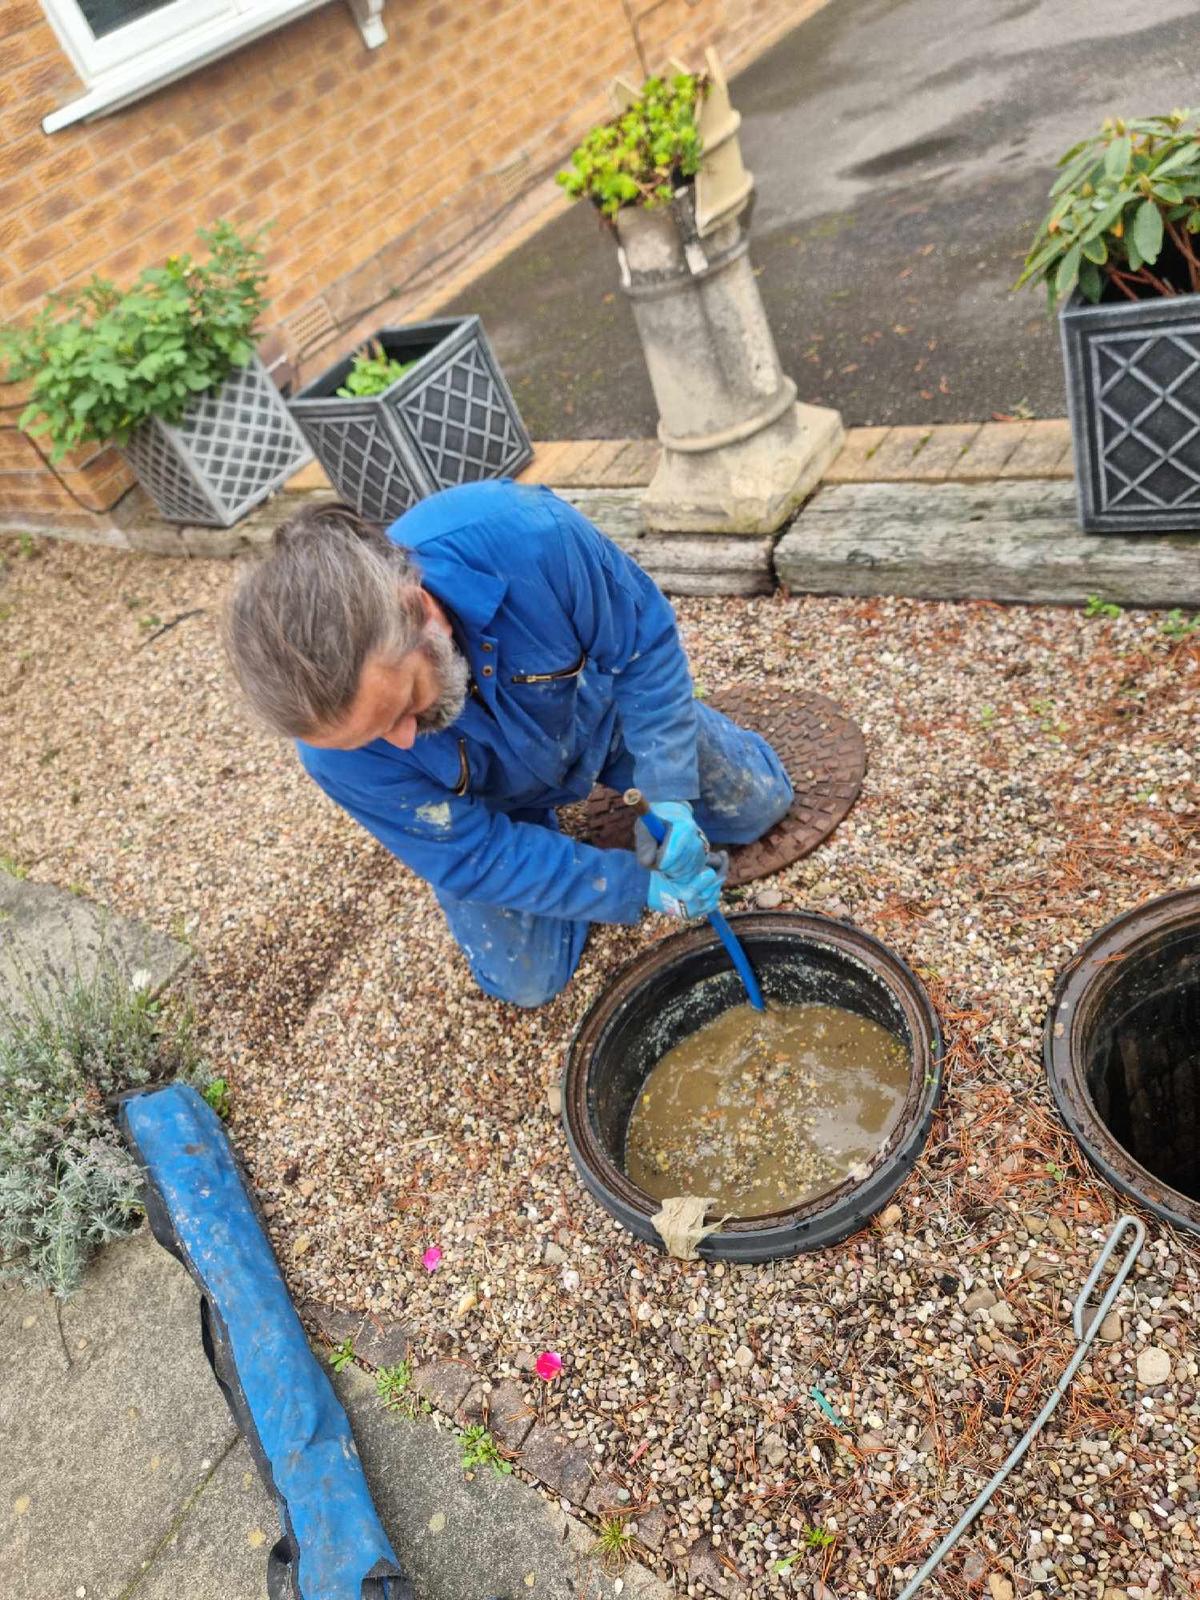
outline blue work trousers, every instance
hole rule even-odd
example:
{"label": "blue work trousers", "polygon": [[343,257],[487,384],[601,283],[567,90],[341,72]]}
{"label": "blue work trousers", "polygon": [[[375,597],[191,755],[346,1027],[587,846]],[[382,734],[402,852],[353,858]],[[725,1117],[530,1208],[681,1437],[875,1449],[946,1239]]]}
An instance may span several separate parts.
{"label": "blue work trousers", "polygon": [[[536,1007],[549,1001],[566,986],[580,958],[591,922],[550,917],[438,895],[450,929],[467,958],[476,982],[490,995],[523,1007]],[[697,751],[701,794],[693,806],[696,822],[714,845],[739,845],[757,840],[788,811],[793,795],[792,786],[776,754],[765,740],[698,702]],[[620,793],[633,783],[633,757],[622,748],[615,749],[599,781]],[[541,813],[522,812],[519,819],[558,829],[554,810]]]}

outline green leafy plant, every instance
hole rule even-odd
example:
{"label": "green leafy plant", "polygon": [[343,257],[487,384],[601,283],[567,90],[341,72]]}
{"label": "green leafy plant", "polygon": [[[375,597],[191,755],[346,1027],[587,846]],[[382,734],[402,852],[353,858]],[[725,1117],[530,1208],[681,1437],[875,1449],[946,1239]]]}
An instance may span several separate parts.
{"label": "green leafy plant", "polygon": [[1028,704],[1029,711],[1040,719],[1039,729],[1057,739],[1063,738],[1067,730],[1065,724],[1060,720],[1056,703],[1053,699],[1046,697],[1032,698]]}
{"label": "green leafy plant", "polygon": [[207,1103],[222,1120],[227,1120],[231,1111],[231,1093],[227,1080],[222,1077],[216,1077],[201,1092]]}
{"label": "green leafy plant", "polygon": [[123,1091],[180,1078],[202,1088],[210,1075],[194,1040],[190,1013],[176,1008],[168,1012],[150,990],[147,973],[129,971],[113,954],[102,951],[90,976],[47,966],[21,972],[13,999],[0,1004],[0,1279],[9,1278],[66,1297],[78,1284],[86,1259],[97,1244],[131,1234],[140,1222],[142,1185],[138,1169],[122,1142],[106,1101]]}
{"label": "green leafy plant", "polygon": [[1181,610],[1176,608],[1171,610],[1161,622],[1158,631],[1165,637],[1172,639],[1179,639],[1191,636],[1200,629],[1200,614],[1186,619]]}
{"label": "green leafy plant", "polygon": [[1093,594],[1086,597],[1084,612],[1085,617],[1092,619],[1096,618],[1115,619],[1121,616],[1122,608],[1117,604],[1110,602],[1105,602],[1098,594]]}
{"label": "green leafy plant", "polygon": [[637,100],[621,115],[593,129],[571,155],[571,166],[557,174],[557,181],[571,197],[590,199],[605,216],[612,217],[625,205],[652,207],[668,203],[678,183],[695,175],[700,165],[702,146],[696,119],[697,107],[708,87],[705,77],[683,73],[668,78],[652,77],[646,81]]}
{"label": "green leafy plant", "polygon": [[504,1459],[496,1442],[488,1430],[481,1425],[474,1425],[465,1429],[459,1436],[462,1470],[467,1471],[488,1466],[501,1475],[511,1474],[513,1465]]}
{"label": "green leafy plant", "polygon": [[76,291],[51,297],[46,307],[24,328],[10,327],[0,332],[0,359],[11,381],[29,381],[32,398],[18,421],[28,433],[49,437],[54,460],[75,446],[89,442],[125,442],[140,423],[150,416],[176,423],[193,397],[221,383],[233,368],[248,361],[254,352],[253,331],[264,306],[265,268],[260,234],[242,237],[225,221],[198,234],[210,254],[204,262],[185,254],[170,257],[163,266],[145,269],[125,293],[98,275]]}
{"label": "green leafy plant", "polygon": [[344,385],[336,391],[338,397],[351,398],[375,395],[387,389],[415,365],[415,361],[400,362],[388,357],[379,341],[371,341],[355,353],[351,369]]}
{"label": "green leafy plant", "polygon": [[376,1393],[387,1410],[405,1410],[412,1414],[413,1400],[409,1392],[413,1373],[411,1361],[404,1360],[395,1365],[378,1368],[375,1374]]}
{"label": "green leafy plant", "polygon": [[348,1336],[339,1344],[331,1348],[327,1357],[329,1364],[335,1372],[339,1373],[355,1361],[355,1353],[352,1339]]}
{"label": "green leafy plant", "polygon": [[1106,119],[1099,133],[1071,147],[1058,163],[1062,171],[1051,189],[1052,207],[1041,225],[1015,287],[1037,280],[1046,284],[1049,310],[1075,287],[1094,304],[1110,289],[1129,300],[1200,292],[1200,138],[1191,112],[1177,110],[1167,115],[1136,120]]}
{"label": "green leafy plant", "polygon": [[[811,1551],[825,1549],[836,1542],[836,1534],[829,1530],[816,1526],[809,1526],[803,1535],[801,1542],[803,1548]],[[791,1555],[775,1562],[774,1569],[777,1573],[787,1574],[799,1559],[801,1552],[797,1551]]]}

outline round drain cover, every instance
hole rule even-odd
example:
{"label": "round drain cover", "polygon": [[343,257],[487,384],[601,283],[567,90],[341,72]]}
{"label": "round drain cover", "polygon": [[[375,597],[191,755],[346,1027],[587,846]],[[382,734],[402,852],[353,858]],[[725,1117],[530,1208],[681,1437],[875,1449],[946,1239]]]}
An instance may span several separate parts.
{"label": "round drain cover", "polygon": [[[732,849],[727,885],[734,888],[768,875],[809,854],[830,835],[858,798],[866,767],[866,750],[861,730],[833,701],[817,693],[772,686],[732,688],[711,693],[705,703],[768,740],[779,756],[793,784],[796,796],[788,813],[758,841]],[[634,813],[614,791],[598,786],[583,804],[563,811],[562,820],[568,831],[602,848],[633,848]]]}

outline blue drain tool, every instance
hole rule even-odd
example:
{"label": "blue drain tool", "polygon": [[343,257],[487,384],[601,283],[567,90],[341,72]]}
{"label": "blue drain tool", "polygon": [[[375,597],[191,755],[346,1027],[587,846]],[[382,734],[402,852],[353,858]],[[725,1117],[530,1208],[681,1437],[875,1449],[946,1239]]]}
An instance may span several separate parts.
{"label": "blue drain tool", "polygon": [[[712,911],[708,919],[721,940],[745,988],[751,1006],[758,1011],[765,1011],[766,1007],[759,983],[743,946],[720,911]],[[668,829],[650,810],[639,790],[631,788],[624,793],[625,802],[637,809],[645,826],[655,843],[660,844],[665,840]]]}

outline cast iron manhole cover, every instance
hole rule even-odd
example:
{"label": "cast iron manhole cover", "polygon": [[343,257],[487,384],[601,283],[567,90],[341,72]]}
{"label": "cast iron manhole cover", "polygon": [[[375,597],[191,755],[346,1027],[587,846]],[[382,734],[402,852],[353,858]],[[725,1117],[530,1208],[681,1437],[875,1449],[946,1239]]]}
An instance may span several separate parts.
{"label": "cast iron manhole cover", "polygon": [[[796,793],[790,812],[759,841],[732,849],[727,885],[736,887],[773,873],[812,852],[849,812],[859,794],[866,767],[866,752],[861,730],[834,702],[817,693],[767,686],[732,688],[712,693],[705,702],[768,740],[783,761]],[[566,830],[602,848],[632,848],[634,815],[618,793],[598,786],[585,802],[562,813]]]}

